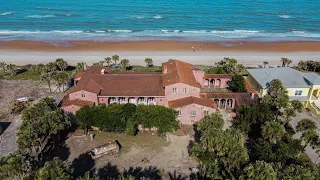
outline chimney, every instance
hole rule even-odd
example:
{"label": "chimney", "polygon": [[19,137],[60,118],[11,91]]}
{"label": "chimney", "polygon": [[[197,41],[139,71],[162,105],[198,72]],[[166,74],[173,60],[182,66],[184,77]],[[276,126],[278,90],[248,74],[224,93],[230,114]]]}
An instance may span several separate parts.
{"label": "chimney", "polygon": [[255,94],[253,93],[251,93],[251,99],[254,100]]}
{"label": "chimney", "polygon": [[105,74],[106,70],[105,69],[101,69],[101,74]]}
{"label": "chimney", "polygon": [[87,69],[87,64],[84,64],[83,69],[85,72]]}

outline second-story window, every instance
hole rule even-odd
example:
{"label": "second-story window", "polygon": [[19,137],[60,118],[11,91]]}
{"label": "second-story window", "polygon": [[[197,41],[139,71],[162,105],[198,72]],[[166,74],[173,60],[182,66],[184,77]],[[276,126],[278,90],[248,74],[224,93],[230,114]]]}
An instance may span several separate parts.
{"label": "second-story window", "polygon": [[81,94],[81,97],[85,97],[85,94]]}
{"label": "second-story window", "polygon": [[183,94],[187,94],[187,88],[183,88]]}
{"label": "second-story window", "polygon": [[172,94],[177,94],[177,88],[173,88],[172,90]]}
{"label": "second-story window", "polygon": [[196,111],[192,111],[191,114],[192,117],[195,117],[196,115]]}
{"label": "second-story window", "polygon": [[208,116],[209,115],[209,111],[204,111],[204,116]]}
{"label": "second-story window", "polygon": [[296,91],[295,92],[296,97],[297,96],[301,96],[302,94],[302,90],[298,90]]}

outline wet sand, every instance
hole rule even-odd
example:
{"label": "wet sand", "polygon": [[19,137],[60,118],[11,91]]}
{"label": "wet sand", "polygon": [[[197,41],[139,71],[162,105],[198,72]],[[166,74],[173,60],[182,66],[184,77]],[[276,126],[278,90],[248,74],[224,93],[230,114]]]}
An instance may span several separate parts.
{"label": "wet sand", "polygon": [[103,52],[116,52],[147,51],[181,51],[200,52],[204,51],[225,52],[320,52],[320,41],[307,41],[285,42],[206,42],[162,41],[135,41],[113,42],[82,41],[58,42],[50,42],[20,41],[4,41],[0,42],[0,50],[12,50],[46,52],[65,52],[80,51]]}

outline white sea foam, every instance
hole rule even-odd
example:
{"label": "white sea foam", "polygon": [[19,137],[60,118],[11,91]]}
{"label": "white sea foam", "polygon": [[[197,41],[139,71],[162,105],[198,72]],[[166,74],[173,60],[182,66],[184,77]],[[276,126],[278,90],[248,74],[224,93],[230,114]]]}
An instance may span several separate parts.
{"label": "white sea foam", "polygon": [[37,18],[38,19],[43,18],[47,18],[56,17],[53,15],[29,15],[24,18]]}
{"label": "white sea foam", "polygon": [[287,19],[292,17],[288,15],[287,15],[279,15],[280,19],[281,18]]}
{"label": "white sea foam", "polygon": [[157,15],[152,17],[155,19],[161,19],[163,17],[159,15]]}
{"label": "white sea foam", "polygon": [[6,13],[1,13],[0,16],[4,16],[13,14],[15,12],[4,12]]}
{"label": "white sea foam", "polygon": [[138,19],[144,19],[146,17],[138,15],[134,15],[130,17]]}
{"label": "white sea foam", "polygon": [[107,32],[117,32],[122,33],[120,32],[124,33],[128,33],[133,31],[131,30],[107,30]]}

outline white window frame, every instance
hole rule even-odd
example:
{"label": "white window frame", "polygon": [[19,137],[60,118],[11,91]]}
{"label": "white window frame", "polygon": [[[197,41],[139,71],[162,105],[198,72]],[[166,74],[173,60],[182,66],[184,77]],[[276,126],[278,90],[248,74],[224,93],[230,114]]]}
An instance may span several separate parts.
{"label": "white window frame", "polygon": [[110,100],[110,104],[117,103],[117,98],[113,97],[111,97]]}
{"label": "white window frame", "polygon": [[296,90],[295,92],[295,96],[301,96],[303,91],[301,90]]}
{"label": "white window frame", "polygon": [[196,111],[191,111],[191,117],[195,117],[196,115]]}
{"label": "white window frame", "polygon": [[182,92],[183,94],[187,94],[187,88],[183,88]]}
{"label": "white window frame", "polygon": [[86,97],[85,94],[81,94],[81,97]]}
{"label": "white window frame", "polygon": [[204,111],[204,116],[208,116],[209,115],[209,111],[207,110]]}
{"label": "white window frame", "polygon": [[181,110],[178,110],[178,115],[179,117],[183,115],[182,114]]}
{"label": "white window frame", "polygon": [[154,102],[155,100],[155,98],[154,97],[150,97],[149,100],[149,102]]}
{"label": "white window frame", "polygon": [[172,94],[177,94],[177,88],[172,88]]}

